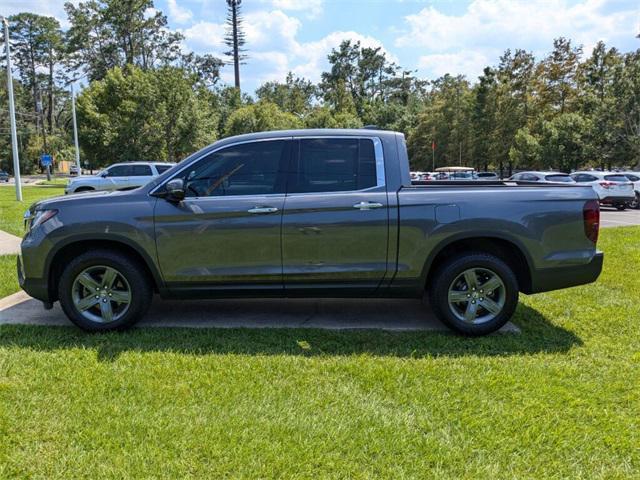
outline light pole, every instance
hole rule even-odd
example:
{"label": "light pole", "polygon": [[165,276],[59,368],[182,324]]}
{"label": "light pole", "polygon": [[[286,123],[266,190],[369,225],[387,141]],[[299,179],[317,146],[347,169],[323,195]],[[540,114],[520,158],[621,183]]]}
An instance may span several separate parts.
{"label": "light pole", "polygon": [[16,190],[16,198],[18,201],[22,201],[22,192],[20,175],[20,171],[18,151],[18,142],[16,129],[15,110],[12,77],[12,72],[9,37],[8,20],[4,17],[0,15],[0,19],[4,26],[4,34],[7,69],[7,86],[9,102],[10,120],[11,127],[12,147],[14,174],[14,179]]}
{"label": "light pole", "polygon": [[73,128],[74,134],[75,154],[75,158],[78,174],[79,177],[81,174],[81,166],[80,161],[79,148],[77,128],[76,111],[75,106],[75,95],[74,90],[73,83],[71,83],[71,94],[72,110]]}

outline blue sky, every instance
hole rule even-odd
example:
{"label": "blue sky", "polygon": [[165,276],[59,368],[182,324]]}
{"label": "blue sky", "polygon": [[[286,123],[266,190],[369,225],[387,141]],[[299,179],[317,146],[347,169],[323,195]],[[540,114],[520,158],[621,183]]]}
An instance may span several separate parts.
{"label": "blue sky", "polygon": [[[550,50],[553,38],[563,35],[582,45],[587,53],[599,39],[623,51],[640,49],[640,0],[526,1],[502,0],[243,0],[249,60],[242,69],[243,89],[251,94],[263,81],[282,80],[289,70],[316,82],[327,65],[326,55],[344,39],[359,40],[365,46],[381,46],[392,60],[426,78],[435,78],[445,73],[464,74],[474,81],[485,65],[495,65],[505,48],[522,48],[532,51],[539,59]],[[226,0],[155,0],[155,6],[167,15],[170,27],[185,34],[184,49],[202,53],[222,54]],[[1,0],[0,13],[8,15],[24,10],[55,16],[66,25],[62,0]],[[227,67],[223,72],[223,80],[232,83],[232,69]]]}

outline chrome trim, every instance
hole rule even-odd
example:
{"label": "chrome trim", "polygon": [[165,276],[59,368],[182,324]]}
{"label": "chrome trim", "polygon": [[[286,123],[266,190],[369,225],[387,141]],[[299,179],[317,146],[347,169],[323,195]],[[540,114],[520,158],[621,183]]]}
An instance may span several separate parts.
{"label": "chrome trim", "polygon": [[[383,148],[381,139],[377,136],[355,135],[316,135],[312,136],[300,136],[284,137],[268,138],[248,140],[231,143],[204,152],[199,156],[186,164],[175,172],[172,177],[165,180],[150,191],[147,195],[152,196],[159,189],[163,187],[170,181],[186,169],[206,156],[224,149],[235,146],[250,143],[265,142],[269,141],[315,139],[365,139],[373,141],[376,160],[376,187],[370,187],[366,189],[356,191],[363,191],[371,188],[382,187],[386,186],[386,175]],[[307,193],[339,193],[337,192],[304,192]],[[186,197],[192,199],[199,198],[210,198],[208,197]],[[285,192],[280,194],[266,194],[269,195],[285,195]],[[345,191],[349,193],[354,191]]]}

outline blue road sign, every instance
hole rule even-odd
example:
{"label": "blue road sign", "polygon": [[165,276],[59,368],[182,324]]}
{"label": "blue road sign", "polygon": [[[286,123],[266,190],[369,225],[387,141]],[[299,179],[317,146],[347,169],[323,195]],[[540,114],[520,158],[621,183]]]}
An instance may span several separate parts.
{"label": "blue road sign", "polygon": [[42,154],[40,157],[41,165],[45,167],[50,166],[51,166],[52,162],[52,156],[48,154]]}

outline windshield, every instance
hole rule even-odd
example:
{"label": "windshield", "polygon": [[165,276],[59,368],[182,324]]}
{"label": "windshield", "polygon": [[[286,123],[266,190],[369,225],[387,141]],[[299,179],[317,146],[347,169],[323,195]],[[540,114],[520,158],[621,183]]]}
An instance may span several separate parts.
{"label": "windshield", "polygon": [[569,175],[563,174],[555,174],[553,175],[549,175],[545,176],[545,181],[555,182],[574,183],[574,181]]}

